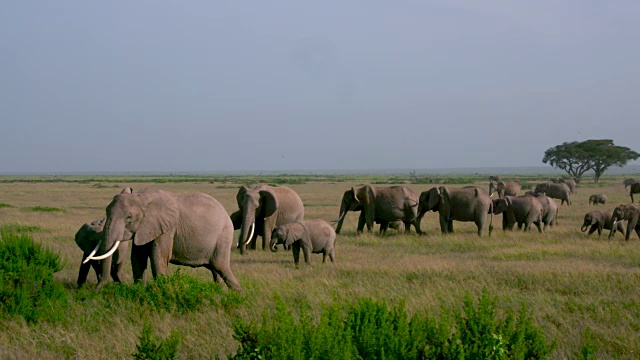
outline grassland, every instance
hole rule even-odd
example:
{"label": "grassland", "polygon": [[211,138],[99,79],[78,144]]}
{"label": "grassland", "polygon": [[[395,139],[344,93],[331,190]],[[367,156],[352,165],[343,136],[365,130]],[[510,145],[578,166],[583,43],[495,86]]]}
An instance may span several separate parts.
{"label": "grassland", "polygon": [[[87,289],[76,293],[75,284],[81,254],[72,237],[83,223],[102,217],[106,206],[122,187],[131,186],[134,190],[150,186],[178,192],[197,191],[208,193],[221,201],[229,213],[235,211],[237,186],[261,181],[273,184],[285,184],[296,190],[306,205],[305,218],[336,219],[342,192],[351,187],[369,183],[386,184],[410,182],[409,176],[284,176],[250,177],[107,177],[93,178],[71,177],[0,177],[0,203],[11,205],[0,207],[0,226],[25,232],[61,256],[65,266],[56,276],[71,295],[65,321],[29,324],[18,318],[0,320],[0,358],[127,358],[135,351],[137,338],[145,322],[151,322],[163,338],[176,329],[182,338],[178,357],[183,359],[223,357],[237,350],[230,318],[261,321],[263,312],[273,308],[276,297],[290,304],[309,303],[314,310],[340,299],[370,298],[392,302],[403,301],[409,313],[427,311],[436,314],[444,308],[459,306],[467,293],[476,299],[484,289],[498,298],[500,309],[518,309],[524,303],[548,339],[558,343],[551,358],[574,358],[585,341],[585,333],[590,332],[596,358],[636,359],[640,356],[640,241],[635,234],[628,243],[617,234],[614,241],[583,234],[579,229],[585,212],[594,209],[611,209],[617,204],[629,202],[620,177],[604,177],[598,185],[584,179],[572,199],[574,206],[560,206],[559,225],[543,234],[495,231],[491,237],[477,238],[474,224],[456,223],[456,235],[441,236],[435,212],[428,214],[421,225],[427,234],[422,236],[399,234],[392,230],[383,236],[369,234],[355,235],[357,215],[350,213],[337,240],[335,266],[321,263],[321,255],[311,256],[312,266],[295,269],[291,253],[251,252],[243,257],[234,250],[231,267],[246,292],[241,299],[229,300],[234,306],[222,306],[217,301],[187,313],[156,310],[148,306],[103,301],[89,293],[96,284],[92,274]],[[439,183],[457,186],[473,183],[487,187],[486,176],[441,176],[421,179],[422,184],[406,185],[423,192]],[[210,280],[210,273],[203,269],[191,269],[170,265],[170,272],[179,271],[197,279]],[[610,202],[604,206],[588,206],[588,197],[594,193],[606,193]],[[547,177],[503,177],[531,185]],[[131,283],[131,274],[128,268],[122,281]],[[54,209],[61,211],[32,211],[39,208]],[[501,216],[495,216],[494,225],[500,224]]]}

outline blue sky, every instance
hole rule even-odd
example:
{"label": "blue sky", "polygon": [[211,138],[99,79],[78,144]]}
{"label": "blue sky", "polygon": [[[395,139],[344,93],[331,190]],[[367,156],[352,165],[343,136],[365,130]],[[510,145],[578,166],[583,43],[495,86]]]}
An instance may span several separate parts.
{"label": "blue sky", "polygon": [[218,1],[50,2],[22,0],[0,4],[0,172],[183,171],[405,169],[516,166],[540,166],[544,150],[566,141],[607,138],[638,151],[640,72],[640,3],[632,1],[402,1],[326,1],[318,2],[284,1],[229,2]]}

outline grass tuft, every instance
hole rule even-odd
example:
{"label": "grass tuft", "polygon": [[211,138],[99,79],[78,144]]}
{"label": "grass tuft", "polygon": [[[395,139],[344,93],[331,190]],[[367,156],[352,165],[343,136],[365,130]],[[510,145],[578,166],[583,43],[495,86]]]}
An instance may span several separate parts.
{"label": "grass tuft", "polygon": [[31,211],[44,212],[65,212],[65,210],[59,208],[46,206],[36,206],[32,207],[26,208]]}
{"label": "grass tuft", "polygon": [[13,207],[12,205],[5,203],[0,203],[0,208],[9,208]]}

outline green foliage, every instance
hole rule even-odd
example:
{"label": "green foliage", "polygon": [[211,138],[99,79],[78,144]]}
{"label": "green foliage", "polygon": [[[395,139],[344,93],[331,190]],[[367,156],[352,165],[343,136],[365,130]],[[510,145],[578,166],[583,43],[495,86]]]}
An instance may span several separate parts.
{"label": "green foliage", "polygon": [[244,302],[244,297],[233,292],[225,292],[221,285],[211,281],[201,281],[177,271],[172,275],[160,276],[151,281],[132,284],[112,283],[104,287],[100,292],[86,291],[79,291],[76,298],[81,301],[95,299],[105,307],[135,307],[144,312],[163,310],[172,313],[184,313],[197,311],[206,306],[230,308],[235,308]]}
{"label": "green foliage", "polygon": [[2,229],[0,234],[0,313],[5,316],[21,316],[28,322],[36,322],[40,320],[57,320],[63,317],[64,311],[67,307],[67,296],[62,285],[54,280],[54,273],[62,269],[59,255],[54,253],[35,242],[26,234],[20,234]]}
{"label": "green foliage", "polygon": [[230,359],[439,359],[468,358],[475,359],[546,358],[554,348],[554,344],[549,344],[524,308],[517,316],[510,310],[505,317],[499,316],[496,301],[484,291],[476,304],[467,294],[462,308],[446,311],[437,319],[426,314],[407,315],[403,303],[390,307],[384,302],[361,298],[354,303],[338,302],[323,307],[318,319],[314,320],[307,304],[300,304],[297,309],[298,315],[277,296],[275,302],[275,308],[271,314],[264,312],[261,325],[247,323],[237,318],[233,323],[235,333],[234,337],[239,343],[238,353]]}
{"label": "green foliage", "polygon": [[614,145],[613,140],[603,139],[593,139],[580,142],[576,141],[572,142],[566,142],[546,150],[542,162],[565,171],[572,177],[581,178],[586,171],[593,170],[595,174],[593,178],[597,183],[602,174],[611,166],[622,166],[626,165],[628,161],[640,158],[640,154],[626,147],[618,146]]}
{"label": "green foliage", "polygon": [[64,212],[64,210],[58,208],[46,206],[34,206],[36,207],[32,207],[26,208],[31,211],[46,212]]}
{"label": "green foliage", "polygon": [[5,203],[0,203],[0,208],[9,208],[13,207],[12,205]]}
{"label": "green foliage", "polygon": [[16,224],[4,224],[0,225],[0,232],[3,233],[28,233],[36,231],[41,231],[42,229],[41,227],[37,226],[26,225]]}
{"label": "green foliage", "polygon": [[598,346],[593,340],[590,328],[586,328],[583,336],[583,340],[579,350],[577,354],[574,355],[576,359],[588,360],[597,359],[596,351],[598,351]]}
{"label": "green foliage", "polygon": [[139,360],[164,360],[175,359],[181,340],[179,332],[175,330],[165,339],[153,335],[153,327],[151,323],[146,322],[138,338],[139,342],[136,346],[136,353],[132,354],[134,359]]}

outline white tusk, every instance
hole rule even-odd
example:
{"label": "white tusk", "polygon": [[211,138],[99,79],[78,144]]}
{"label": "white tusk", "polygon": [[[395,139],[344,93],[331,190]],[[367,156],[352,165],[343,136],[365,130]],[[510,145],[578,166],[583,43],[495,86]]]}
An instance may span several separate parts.
{"label": "white tusk", "polygon": [[251,230],[246,242],[245,245],[248,245],[251,240],[254,233],[255,225],[255,223],[252,223],[250,227]]}
{"label": "white tusk", "polygon": [[102,240],[101,239],[93,250],[87,257],[83,262],[83,264],[84,264],[91,260],[91,259],[95,254],[99,248],[102,242]]}
{"label": "white tusk", "polygon": [[614,221],[613,222],[612,226],[615,230],[615,228],[617,221],[618,220]]}
{"label": "white tusk", "polygon": [[490,195],[490,197],[492,197],[494,193],[493,191]]}
{"label": "white tusk", "polygon": [[86,258],[89,260],[101,260],[106,258],[110,256],[117,250],[119,245],[121,241],[119,239],[110,250],[106,253],[102,255],[94,257],[90,257]]}
{"label": "white tusk", "polygon": [[347,211],[343,212],[336,222],[338,222],[342,220],[345,216],[347,212],[345,212]]}

